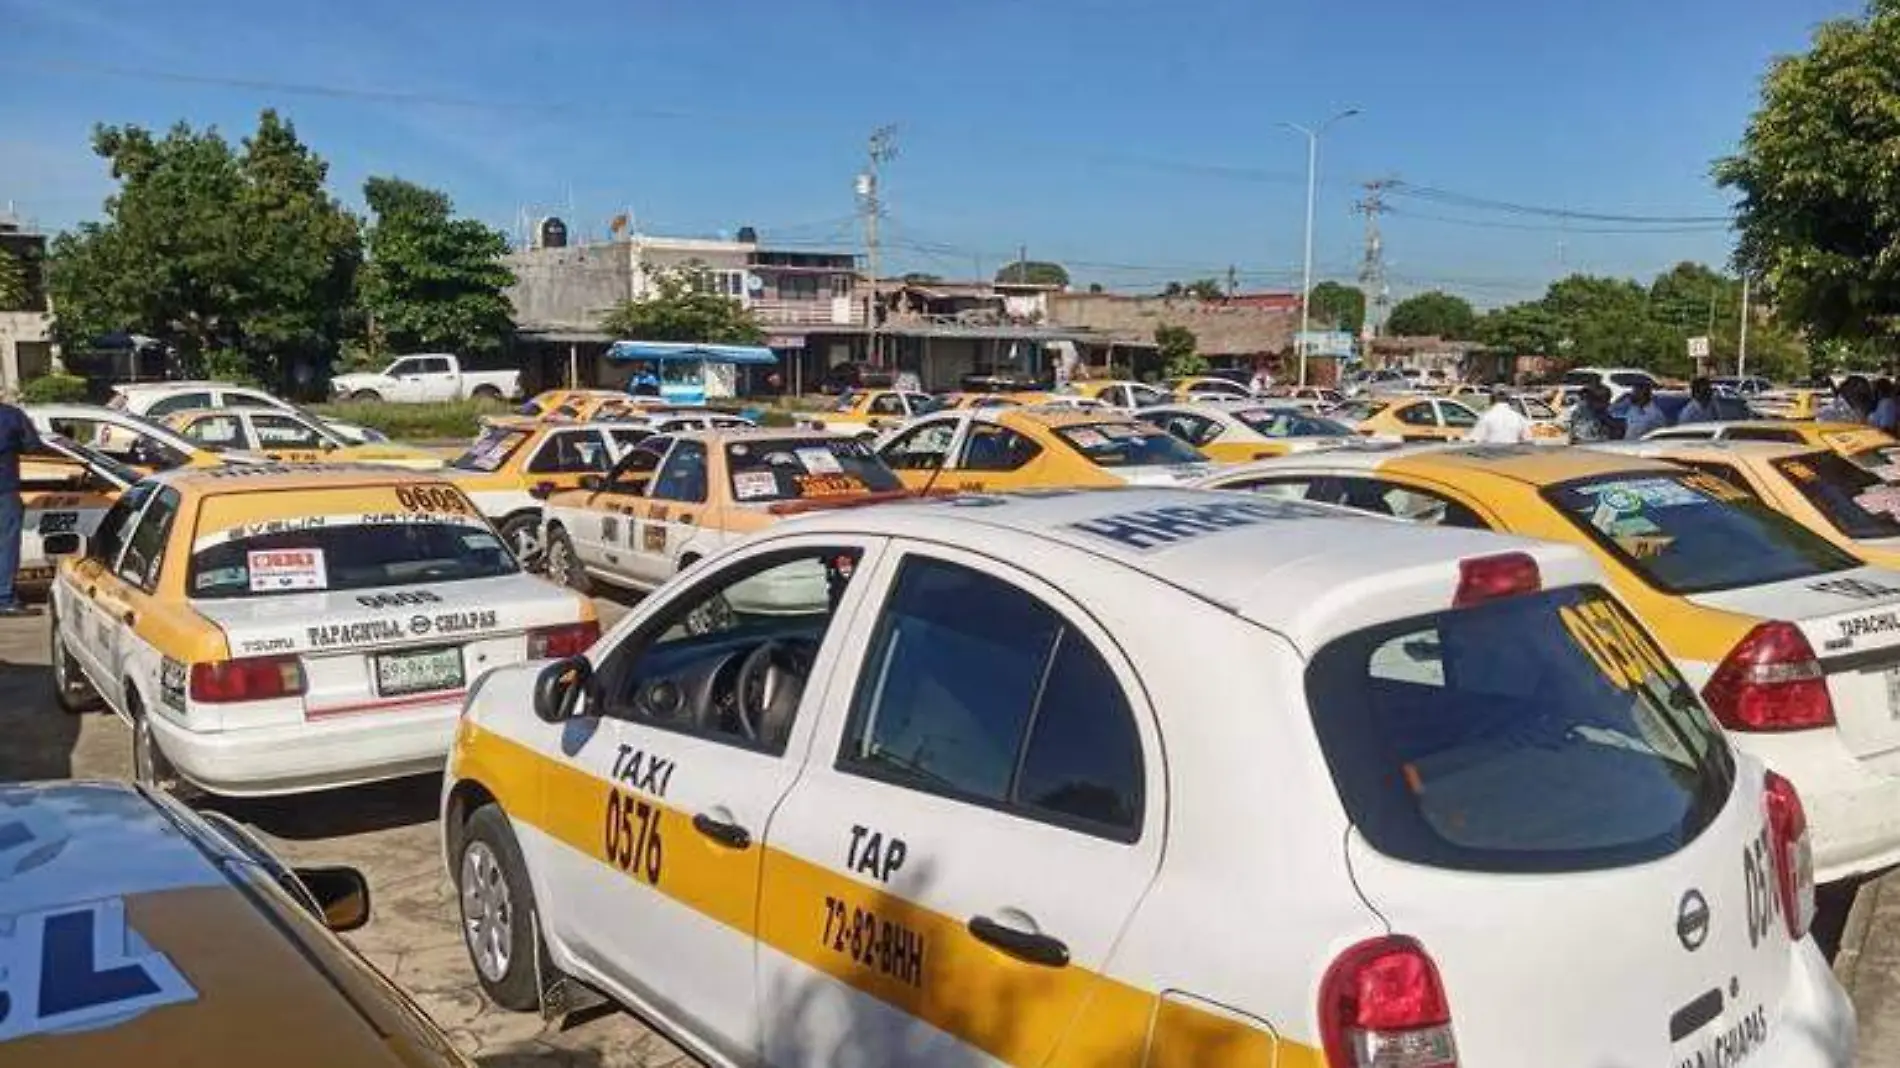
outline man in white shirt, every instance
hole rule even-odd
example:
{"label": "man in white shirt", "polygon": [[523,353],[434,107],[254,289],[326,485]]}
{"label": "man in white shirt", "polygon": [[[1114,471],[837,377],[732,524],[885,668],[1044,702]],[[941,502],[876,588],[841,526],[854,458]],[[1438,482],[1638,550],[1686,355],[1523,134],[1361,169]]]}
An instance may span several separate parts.
{"label": "man in white shirt", "polygon": [[1468,433],[1466,440],[1474,443],[1507,444],[1525,443],[1531,441],[1531,422],[1510,403],[1510,395],[1501,387],[1493,387],[1491,404]]}
{"label": "man in white shirt", "polygon": [[1690,399],[1678,412],[1676,422],[1677,426],[1719,421],[1719,411],[1715,402],[1713,385],[1710,379],[1704,376],[1697,376],[1690,382]]}
{"label": "man in white shirt", "polygon": [[1651,431],[1671,425],[1668,417],[1654,401],[1652,387],[1646,382],[1637,382],[1629,391],[1629,406],[1624,418],[1626,426],[1624,440],[1640,440]]}

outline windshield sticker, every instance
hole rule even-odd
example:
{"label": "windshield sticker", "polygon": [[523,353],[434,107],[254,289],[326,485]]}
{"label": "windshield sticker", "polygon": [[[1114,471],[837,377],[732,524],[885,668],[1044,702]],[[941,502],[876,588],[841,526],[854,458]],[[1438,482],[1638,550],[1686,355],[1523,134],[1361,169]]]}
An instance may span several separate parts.
{"label": "windshield sticker", "polygon": [[1071,442],[1079,448],[1090,449],[1103,447],[1108,444],[1108,439],[1102,433],[1095,430],[1083,428],[1070,431],[1068,435]]}
{"label": "windshield sticker", "polygon": [[838,458],[829,448],[819,447],[797,448],[795,452],[807,471],[812,474],[837,474],[842,472],[843,468]]}
{"label": "windshield sticker", "polygon": [[395,490],[395,495],[402,508],[411,512],[465,514],[470,510],[465,497],[456,489],[446,486],[419,485],[415,486],[398,486]]}
{"label": "windshield sticker", "polygon": [[742,501],[776,496],[778,492],[777,476],[771,471],[736,472],[732,477],[733,490],[735,498]]}
{"label": "windshield sticker", "polygon": [[328,581],[325,554],[321,549],[302,548],[254,551],[247,553],[249,588],[252,593],[321,590],[328,588]]}
{"label": "windshield sticker", "polygon": [[1560,617],[1566,629],[1578,646],[1588,653],[1606,679],[1621,690],[1631,691],[1655,676],[1668,677],[1671,671],[1662,655],[1622,614],[1615,611],[1605,601],[1591,601],[1560,608]]}
{"label": "windshield sticker", "polygon": [[795,478],[799,496],[807,498],[820,498],[846,496],[862,493],[867,490],[866,484],[854,476],[843,474],[830,475],[802,475]]}
{"label": "windshield sticker", "polygon": [[1792,479],[1802,482],[1812,482],[1817,478],[1817,474],[1812,467],[1805,463],[1797,461],[1792,461],[1782,465],[1782,470]]}
{"label": "windshield sticker", "polygon": [[194,584],[195,589],[201,590],[233,585],[243,582],[246,576],[246,569],[236,565],[202,571],[197,574]]}
{"label": "windshield sticker", "polygon": [[1226,530],[1281,520],[1331,516],[1337,513],[1301,503],[1261,500],[1195,505],[1170,506],[1108,515],[1094,519],[1066,524],[1069,529],[1137,551],[1147,551],[1167,547]]}
{"label": "windshield sticker", "polygon": [[1854,498],[1854,503],[1866,511],[1893,516],[1900,517],[1900,486],[1881,485],[1870,488]]}
{"label": "windshield sticker", "polygon": [[338,515],[309,516],[241,524],[200,536],[193,544],[194,553],[229,542],[274,535],[289,534],[330,527],[430,524],[486,529],[488,521],[476,515],[411,512],[387,512]]}
{"label": "windshield sticker", "polygon": [[1698,472],[1681,477],[1681,481],[1684,486],[1690,487],[1718,500],[1734,502],[1748,500],[1749,494],[1722,477],[1704,472]]}
{"label": "windshield sticker", "polygon": [[501,548],[501,542],[493,535],[486,532],[476,532],[462,535],[461,540],[464,547],[476,551],[493,551]]}
{"label": "windshield sticker", "polygon": [[0,940],[0,1043],[42,1033],[115,1027],[158,1007],[197,1000],[199,995],[169,958],[149,945],[127,921],[123,899],[113,898],[24,913],[10,919]]}

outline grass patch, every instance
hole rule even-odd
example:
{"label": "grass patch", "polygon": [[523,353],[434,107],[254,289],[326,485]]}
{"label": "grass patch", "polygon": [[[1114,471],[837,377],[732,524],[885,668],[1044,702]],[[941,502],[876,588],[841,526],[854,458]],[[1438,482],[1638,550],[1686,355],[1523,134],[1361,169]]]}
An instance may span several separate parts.
{"label": "grass patch", "polygon": [[312,405],[310,409],[324,417],[373,429],[399,441],[470,439],[477,434],[482,416],[503,414],[513,409],[506,403],[482,400],[467,400],[411,404],[380,402],[343,402]]}

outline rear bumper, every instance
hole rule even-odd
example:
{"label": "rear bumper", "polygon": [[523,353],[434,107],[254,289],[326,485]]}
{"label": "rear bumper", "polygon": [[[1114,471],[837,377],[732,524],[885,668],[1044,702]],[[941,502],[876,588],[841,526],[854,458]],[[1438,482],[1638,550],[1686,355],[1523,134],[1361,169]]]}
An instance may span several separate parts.
{"label": "rear bumper", "polygon": [[1790,780],[1801,796],[1810,829],[1817,882],[1828,883],[1900,864],[1900,777],[1875,772],[1846,749],[1837,730],[1830,728],[1780,734],[1751,734],[1732,732],[1727,736],[1736,748],[1755,756],[1773,770]]}
{"label": "rear bumper", "polygon": [[1751,1068],[1851,1068],[1858,1044],[1855,1008],[1810,938],[1793,948],[1789,983],[1778,1019],[1771,1030],[1769,1041],[1753,1056],[1742,1062]]}
{"label": "rear bumper", "polygon": [[160,716],[150,717],[155,739],[166,758],[185,779],[212,793],[229,796],[255,796],[306,792],[441,771],[462,709],[458,701],[397,712],[371,712],[328,720],[215,732],[192,732]]}

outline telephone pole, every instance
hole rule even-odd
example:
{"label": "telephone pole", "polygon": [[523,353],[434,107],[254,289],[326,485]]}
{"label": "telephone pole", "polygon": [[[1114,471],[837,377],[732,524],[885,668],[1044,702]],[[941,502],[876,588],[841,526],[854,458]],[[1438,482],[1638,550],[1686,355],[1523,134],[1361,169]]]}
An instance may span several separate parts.
{"label": "telephone pole", "polygon": [[1746,373],[1747,343],[1749,320],[1750,290],[1750,277],[1744,272],[1742,276],[1741,308],[1738,334],[1737,378],[1745,377]]}
{"label": "telephone pole", "polygon": [[1298,352],[1298,385],[1306,386],[1309,348],[1310,302],[1312,286],[1312,257],[1315,202],[1318,167],[1318,148],[1321,135],[1336,122],[1360,114],[1357,107],[1341,111],[1313,128],[1290,122],[1280,122],[1280,126],[1300,134],[1307,139],[1308,145],[1304,248],[1302,279],[1300,333],[1295,341]]}
{"label": "telephone pole", "polygon": [[878,224],[882,209],[879,185],[881,166],[896,156],[895,126],[887,124],[874,130],[868,139],[866,169],[857,176],[856,190],[864,227],[869,283],[866,300],[867,360],[872,366],[882,366],[878,345],[878,309],[879,245]]}
{"label": "telephone pole", "polygon": [[1364,215],[1366,219],[1364,254],[1358,280],[1367,300],[1367,313],[1361,332],[1363,337],[1370,338],[1379,332],[1390,304],[1390,289],[1385,273],[1380,218],[1386,207],[1384,200],[1385,192],[1395,183],[1390,178],[1364,182],[1365,194],[1354,206],[1354,210]]}

